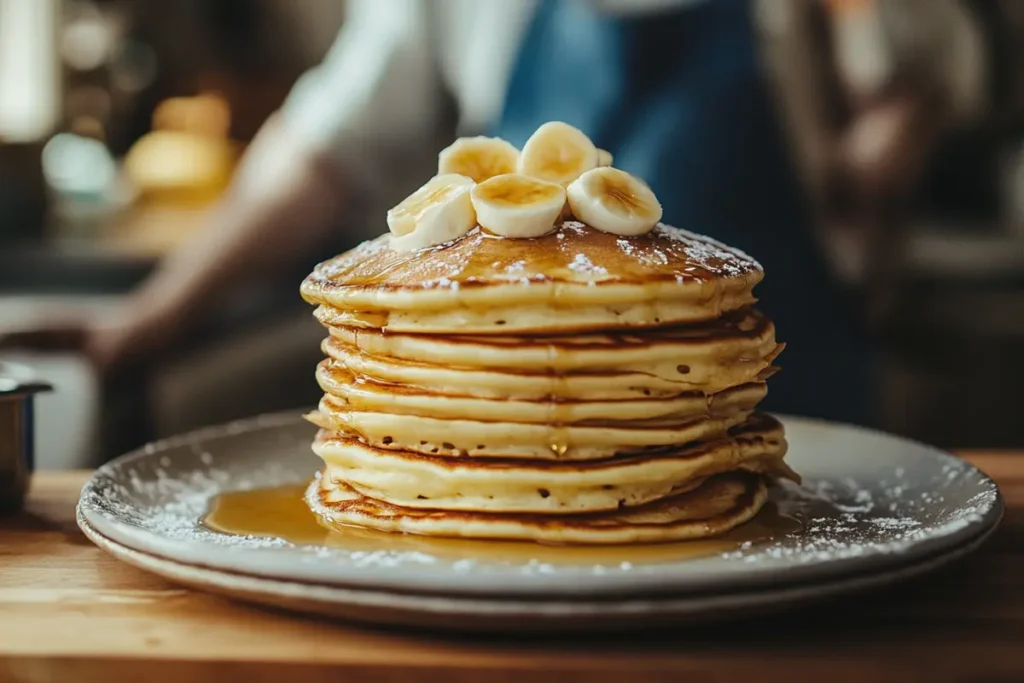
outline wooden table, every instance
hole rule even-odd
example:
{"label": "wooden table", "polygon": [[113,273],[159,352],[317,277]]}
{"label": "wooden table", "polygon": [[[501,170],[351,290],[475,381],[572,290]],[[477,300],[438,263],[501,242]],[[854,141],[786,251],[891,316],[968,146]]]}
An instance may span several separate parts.
{"label": "wooden table", "polygon": [[267,681],[432,681],[454,683],[485,681],[624,683],[747,679],[753,681],[953,681],[1024,681],[1024,452],[971,454],[970,458],[998,481],[1008,502],[1008,512],[1000,529],[979,553],[931,576],[878,592],[777,616],[708,628],[618,637],[558,640],[460,638],[387,632],[270,612],[181,588],[112,559],[90,544],[75,526],[73,509],[86,472],[45,473],[38,475],[25,514],[0,523],[0,681],[143,681],[147,683],[240,680],[252,683]]}

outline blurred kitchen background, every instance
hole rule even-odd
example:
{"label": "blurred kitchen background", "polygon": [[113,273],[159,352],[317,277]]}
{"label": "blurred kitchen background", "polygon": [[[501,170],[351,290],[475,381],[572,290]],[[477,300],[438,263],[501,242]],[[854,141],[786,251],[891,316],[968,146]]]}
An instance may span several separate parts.
{"label": "blurred kitchen background", "polygon": [[[949,447],[1024,447],[1019,411],[1024,380],[1024,1],[990,0],[943,3],[920,0],[763,0],[755,2],[762,57],[817,219],[818,243],[835,279],[851,292],[866,328],[880,347],[877,427]],[[301,74],[322,59],[344,21],[344,3],[333,0],[0,0],[0,335],[51,308],[102,311],[143,279],[163,255],[204,225],[203,217],[228,186],[241,152]],[[260,412],[315,404],[319,393],[312,378],[321,333],[297,295],[297,282],[322,254],[311,254],[307,263],[232,300],[169,351],[128,377],[99,378],[86,359],[74,353],[2,352],[0,358],[27,362],[58,389],[40,400],[39,461],[42,468],[92,465],[152,438]],[[938,117],[877,107],[878,94],[900,88],[926,93],[940,80],[953,103]],[[933,40],[958,22],[968,22],[971,29]]]}

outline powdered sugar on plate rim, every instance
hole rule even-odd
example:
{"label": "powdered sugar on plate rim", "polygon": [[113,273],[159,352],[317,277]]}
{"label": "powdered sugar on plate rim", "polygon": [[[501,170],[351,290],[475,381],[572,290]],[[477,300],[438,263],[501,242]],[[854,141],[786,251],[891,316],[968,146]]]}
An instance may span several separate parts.
{"label": "powdered sugar on plate rim", "polygon": [[307,481],[318,464],[308,449],[312,432],[294,412],[259,417],[158,442],[102,466],[84,488],[79,510],[99,532],[134,549],[194,564],[257,575],[324,583],[466,593],[589,594],[606,592],[695,591],[724,590],[768,582],[811,580],[820,576],[853,573],[914,560],[963,545],[997,524],[1003,506],[994,482],[968,463],[926,447],[864,430],[783,417],[794,453],[813,449],[823,427],[834,438],[856,441],[860,433],[890,444],[889,462],[873,462],[873,467],[851,467],[850,476],[817,476],[812,452],[793,466],[807,475],[803,486],[785,485],[773,492],[773,499],[783,513],[801,520],[803,529],[763,543],[750,544],[717,556],[668,563],[640,564],[610,562],[586,565],[555,565],[539,561],[510,562],[434,556],[424,552],[348,550],[336,547],[296,546],[277,538],[221,535],[199,524],[211,498],[220,492]]}

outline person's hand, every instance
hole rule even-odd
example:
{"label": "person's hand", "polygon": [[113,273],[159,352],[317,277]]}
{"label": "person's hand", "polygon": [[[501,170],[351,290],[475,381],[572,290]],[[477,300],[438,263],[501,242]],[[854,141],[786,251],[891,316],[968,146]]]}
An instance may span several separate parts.
{"label": "person's hand", "polygon": [[888,98],[863,109],[854,119],[838,142],[836,163],[841,177],[851,184],[853,192],[862,200],[872,201],[887,196],[900,196],[909,191],[917,181],[934,140],[938,121],[935,112],[929,110],[926,98],[907,95]]}
{"label": "person's hand", "polygon": [[162,340],[168,338],[167,329],[171,323],[153,309],[134,299],[129,299],[125,302],[100,310],[61,309],[44,311],[34,318],[21,320],[11,326],[0,325],[0,350],[26,350],[42,352],[82,352],[92,363],[101,375],[108,375],[132,362],[143,359],[160,348]]}
{"label": "person's hand", "polygon": [[52,319],[19,324],[5,329],[0,328],[0,350],[26,350],[50,352],[77,351],[84,349],[87,333],[87,323],[75,314],[65,319]]}

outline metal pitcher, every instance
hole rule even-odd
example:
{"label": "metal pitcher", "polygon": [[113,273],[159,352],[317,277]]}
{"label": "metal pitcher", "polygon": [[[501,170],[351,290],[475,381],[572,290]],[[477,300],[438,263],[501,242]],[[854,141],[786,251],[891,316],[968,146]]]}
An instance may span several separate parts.
{"label": "metal pitcher", "polygon": [[35,427],[34,416],[34,398],[37,393],[52,390],[52,386],[37,379],[29,368],[0,361],[0,515],[13,514],[22,508],[34,466]]}

